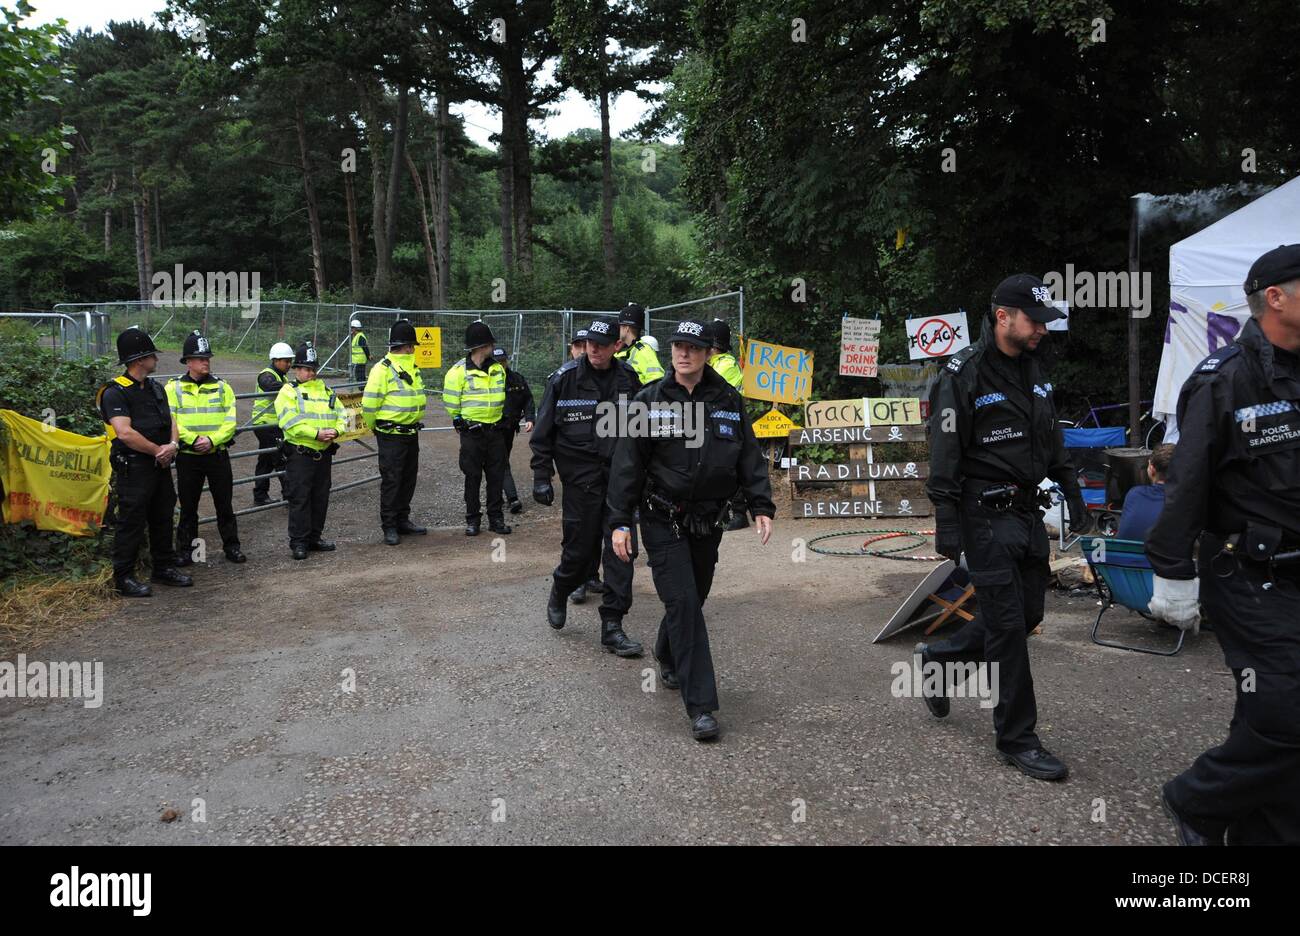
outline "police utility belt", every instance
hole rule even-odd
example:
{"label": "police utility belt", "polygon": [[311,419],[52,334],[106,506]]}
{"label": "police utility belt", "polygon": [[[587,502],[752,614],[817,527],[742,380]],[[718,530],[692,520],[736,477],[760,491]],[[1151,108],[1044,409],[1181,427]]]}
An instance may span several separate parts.
{"label": "police utility belt", "polygon": [[997,511],[1004,511],[1012,509],[1028,510],[1047,509],[1053,505],[1049,493],[1036,487],[1023,486],[1013,482],[992,482],[975,479],[969,479],[963,483],[963,495],[975,498],[982,508]]}
{"label": "police utility belt", "polygon": [[417,433],[424,428],[422,423],[399,423],[388,420],[377,420],[375,424],[375,429],[386,433],[408,435]]}
{"label": "police utility belt", "polygon": [[1219,550],[1210,561],[1210,567],[1217,577],[1226,578],[1237,572],[1243,563],[1267,571],[1271,580],[1279,575],[1287,578],[1300,580],[1300,544],[1283,544],[1283,532],[1280,528],[1248,522],[1245,531],[1224,536],[1207,533],[1209,548],[1221,543]]}
{"label": "police utility belt", "polygon": [[297,452],[314,460],[320,460],[327,454],[332,455],[338,451],[339,447],[338,443],[331,443],[327,448],[319,450],[306,446],[296,444],[281,440],[281,444],[286,452],[292,450]]}
{"label": "police utility belt", "polygon": [[673,500],[652,481],[647,481],[643,501],[643,509],[668,521],[675,537],[680,537],[683,531],[693,537],[704,537],[727,527],[733,518],[733,509],[729,500],[722,500],[716,508],[712,502],[678,502]]}

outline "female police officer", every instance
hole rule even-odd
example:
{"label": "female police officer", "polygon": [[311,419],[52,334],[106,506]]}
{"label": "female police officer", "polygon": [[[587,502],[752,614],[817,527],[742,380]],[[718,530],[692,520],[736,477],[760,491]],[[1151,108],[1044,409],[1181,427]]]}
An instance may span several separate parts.
{"label": "female police officer", "polygon": [[[718,707],[716,684],[702,608],[711,588],[722,534],[730,520],[730,497],[741,487],[763,545],[769,540],[774,509],[765,461],[755,439],[740,396],[707,362],[711,341],[708,327],[699,321],[681,321],[671,339],[672,368],[668,375],[640,390],[629,407],[627,429],[617,442],[607,496],[613,549],[620,559],[630,560],[632,515],[640,508],[640,529],[657,593],[666,606],[654,652],[666,687],[680,687],[695,739],[716,738],[719,728],[713,713]],[[646,418],[644,431],[636,431],[638,408]]]}

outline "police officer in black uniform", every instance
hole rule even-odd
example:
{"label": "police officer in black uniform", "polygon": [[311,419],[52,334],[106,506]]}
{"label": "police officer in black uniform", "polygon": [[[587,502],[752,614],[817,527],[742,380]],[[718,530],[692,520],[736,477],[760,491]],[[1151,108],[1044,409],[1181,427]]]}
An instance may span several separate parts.
{"label": "police officer in black uniform", "polygon": [[141,540],[147,526],[152,560],[152,582],[184,588],[193,584],[192,578],[173,567],[173,513],[177,499],[170,468],[179,450],[164,388],[150,377],[157,367],[157,350],[148,334],[134,326],[119,334],[116,344],[120,360],[127,372],[100,390],[99,405],[104,420],[112,429],[111,459],[117,502],[112,557],[116,592],[127,597],[150,597],[152,588],[134,577]]}
{"label": "police officer in black uniform", "polygon": [[500,425],[505,441],[503,488],[509,511],[513,514],[519,514],[523,510],[510,465],[510,459],[515,437],[520,430],[520,420],[524,420],[523,431],[532,432],[536,418],[536,408],[531,388],[523,375],[509,366],[509,354],[504,348],[494,347],[493,356],[506,370],[506,398]]}
{"label": "police officer in black uniform", "polygon": [[[1167,479],[1165,507],[1148,537],[1146,552],[1156,573],[1151,612],[1185,629],[1196,629],[1198,596],[1211,620],[1236,684],[1236,705],[1225,742],[1201,755],[1188,770],[1164,785],[1161,799],[1183,844],[1300,844],[1300,243],[1269,250],[1253,264],[1244,287],[1252,315],[1234,342],[1203,360],[1183,385],[1177,407],[1179,437]],[[1199,563],[1193,563],[1193,546],[1199,537]]]}
{"label": "police officer in black uniform", "polygon": [[680,688],[695,739],[715,738],[720,730],[714,713],[719,707],[713,663],[702,609],[712,585],[721,537],[731,519],[731,499],[738,486],[742,489],[762,544],[768,541],[775,512],[765,459],[755,438],[740,395],[707,363],[711,339],[709,327],[699,321],[680,321],[671,338],[671,367],[666,376],[638,391],[630,409],[643,408],[651,413],[646,432],[630,432],[617,442],[607,501],[613,548],[619,558],[629,558],[635,543],[631,529],[638,507],[641,533],[657,593],[665,606],[654,651],[665,687]]}
{"label": "police officer in black uniform", "polygon": [[563,485],[562,503],[563,519],[562,548],[547,606],[548,624],[558,630],[566,624],[566,599],[590,577],[594,557],[603,551],[605,590],[600,609],[602,646],[621,657],[639,656],[644,648],[626,635],[621,622],[631,607],[634,548],[620,558],[613,554],[607,524],[606,490],[610,482],[610,466],[618,435],[616,421],[608,417],[609,407],[617,407],[641,387],[635,371],[628,365],[614,358],[615,322],[597,318],[587,329],[587,354],[562,366],[547,382],[531,439],[534,500],[549,507],[554,501],[553,468],[558,469]]}
{"label": "police officer in black uniform", "polygon": [[[1026,636],[1042,621],[1049,573],[1049,539],[1042,521],[1039,481],[1048,476],[1060,486],[1069,507],[1071,532],[1084,533],[1092,526],[1057,421],[1051,385],[1042,378],[1035,355],[1048,323],[1064,316],[1051,302],[1050,290],[1037,277],[1022,273],[1005,279],[993,293],[991,312],[979,341],[955,355],[941,371],[930,395],[929,440],[932,464],[926,490],[935,507],[937,552],[957,561],[964,549],[978,603],[977,615],[946,640],[916,647],[923,663],[993,663],[998,694],[994,712],[997,748],[1005,760],[1036,779],[1057,780],[1067,777],[1068,767],[1044,749],[1035,731],[1037,713]],[[946,694],[925,697],[926,705],[937,718],[947,716],[950,702]]]}

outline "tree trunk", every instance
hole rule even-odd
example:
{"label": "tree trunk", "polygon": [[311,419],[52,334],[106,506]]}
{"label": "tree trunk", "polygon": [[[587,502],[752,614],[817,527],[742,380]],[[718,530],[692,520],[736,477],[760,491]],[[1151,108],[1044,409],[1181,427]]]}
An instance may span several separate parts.
{"label": "tree trunk", "polygon": [[295,106],[295,117],[297,136],[300,154],[300,163],[310,230],[314,284],[317,301],[323,298],[326,286],[324,264],[322,237],[318,204],[313,185],[307,143],[305,117],[302,106],[299,104]]}
{"label": "tree trunk", "polygon": [[351,266],[351,283],[352,297],[355,302],[358,298],[363,276],[361,258],[359,228],[354,188],[352,179],[353,173],[349,172],[343,172],[348,224],[349,247]]}
{"label": "tree trunk", "polygon": [[[140,190],[141,208],[140,216],[141,222],[141,242],[143,251],[144,273],[144,280],[147,293],[152,284],[153,271],[150,220],[150,206],[149,191],[146,187]],[[176,298],[180,292],[183,284],[173,283],[173,297]]]}
{"label": "tree trunk", "polygon": [[616,268],[614,244],[613,209],[614,192],[613,185],[608,90],[602,86],[600,93],[601,137],[602,159],[602,212],[601,217],[605,275],[608,284],[612,286],[616,275]]}
{"label": "tree trunk", "polygon": [[435,227],[439,266],[439,308],[449,308],[451,257],[450,161],[446,140],[449,123],[449,102],[445,94],[439,94],[437,104],[437,119],[435,141],[437,168],[437,203],[435,213]]}
{"label": "tree trunk", "polygon": [[[112,220],[113,208],[111,206],[104,209],[104,252],[106,257],[110,254],[111,250],[112,232]],[[110,199],[116,188],[116,175],[114,172],[111,176],[105,193]]]}
{"label": "tree trunk", "polygon": [[375,245],[376,263],[374,287],[377,292],[386,292],[392,276],[391,259],[391,247],[387,239],[385,171],[384,164],[386,150],[382,126],[382,89],[373,79],[362,86],[361,104],[370,154],[370,164],[372,180],[372,233]]}
{"label": "tree trunk", "polygon": [[424,190],[418,168],[410,154],[406,152],[405,161],[417,195],[420,208],[421,222],[421,231],[429,277],[430,295],[431,306],[436,306],[438,291],[438,277],[436,257],[429,229],[429,217],[424,198]]}
{"label": "tree trunk", "polygon": [[498,147],[500,159],[499,177],[500,189],[500,219],[503,271],[510,272],[514,266],[513,203],[513,147],[510,141],[512,132],[510,123],[503,106],[501,139]]}
{"label": "tree trunk", "polygon": [[154,222],[157,250],[160,254],[163,249],[163,233],[161,213],[160,197],[156,185],[153,190]]}
{"label": "tree trunk", "polygon": [[389,169],[388,184],[385,213],[386,217],[386,230],[385,237],[388,253],[388,266],[391,274],[391,257],[396,240],[399,211],[397,201],[400,193],[402,170],[405,160],[405,149],[407,132],[410,96],[410,89],[404,87],[399,91],[397,113],[394,123],[392,155]]}
{"label": "tree trunk", "polygon": [[522,38],[516,32],[510,35],[499,55],[503,136],[502,155],[509,154],[505,164],[510,196],[508,205],[503,190],[503,240],[506,233],[507,222],[505,211],[510,210],[509,227],[512,233],[514,260],[521,272],[532,272],[531,160],[529,151],[528,128],[529,83],[524,70]]}
{"label": "tree trunk", "polygon": [[142,238],[142,205],[138,193],[132,201],[137,269],[137,282],[140,301],[145,301],[149,300],[149,283],[145,275],[145,259],[144,244]]}
{"label": "tree trunk", "polygon": [[513,147],[512,167],[514,174],[512,190],[514,210],[515,250],[516,261],[521,271],[527,273],[532,271],[532,215],[531,158],[527,122],[527,100],[525,91],[515,111],[515,130],[512,141]]}

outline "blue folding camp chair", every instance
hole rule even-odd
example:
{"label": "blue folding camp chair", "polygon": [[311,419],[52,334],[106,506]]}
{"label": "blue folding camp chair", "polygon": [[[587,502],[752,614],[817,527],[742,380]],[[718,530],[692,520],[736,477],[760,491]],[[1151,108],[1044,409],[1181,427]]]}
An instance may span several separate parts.
{"label": "blue folding camp chair", "polygon": [[1096,582],[1103,605],[1092,630],[1092,640],[1099,645],[1149,654],[1171,656],[1178,654],[1183,646],[1185,631],[1180,630],[1176,645],[1172,650],[1159,650],[1099,639],[1098,635],[1101,621],[1105,613],[1117,604],[1153,622],[1157,620],[1148,611],[1153,592],[1154,573],[1145,554],[1143,542],[1091,536],[1081,537],[1080,545]]}

